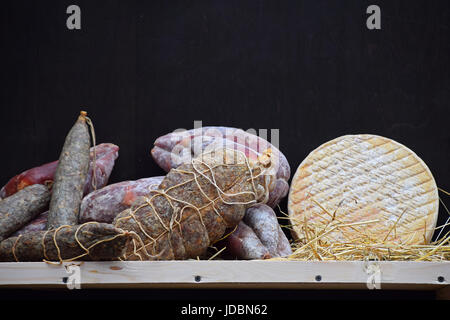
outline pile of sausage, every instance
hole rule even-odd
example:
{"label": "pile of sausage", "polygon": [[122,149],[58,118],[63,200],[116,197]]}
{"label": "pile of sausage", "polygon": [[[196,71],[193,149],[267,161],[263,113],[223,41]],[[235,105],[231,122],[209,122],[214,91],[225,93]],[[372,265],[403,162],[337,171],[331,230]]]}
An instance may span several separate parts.
{"label": "pile of sausage", "polygon": [[[218,244],[225,247],[227,257],[235,259],[262,259],[290,255],[291,248],[273,209],[287,194],[289,187],[290,168],[285,156],[266,140],[239,129],[220,127],[207,127],[164,135],[155,141],[151,154],[158,165],[167,172],[166,176],[152,177],[106,185],[118,155],[119,147],[108,142],[91,147],[87,114],[82,112],[66,138],[59,160],[26,171],[12,178],[0,191],[0,261],[38,261],[45,260],[62,261],[72,259],[95,260],[140,259],[183,259],[194,258],[204,255],[209,246]],[[134,223],[139,212],[133,210],[148,202],[152,192],[178,195],[180,203],[190,203],[195,199],[206,208],[209,200],[205,202],[205,190],[212,197],[221,198],[218,192],[234,190],[235,194],[242,194],[256,186],[263,188],[266,181],[261,180],[242,163],[239,168],[224,166],[214,172],[214,163],[205,166],[200,179],[191,180],[185,173],[198,169],[191,160],[218,148],[224,148],[245,156],[249,161],[268,170],[265,174],[271,178],[265,195],[246,200],[246,205],[231,203],[215,203],[220,209],[202,210],[199,218],[203,225],[197,232],[192,232],[193,218],[186,217],[181,219],[178,239],[174,231],[164,240],[155,241],[161,248],[167,247],[172,254],[162,254],[163,250],[153,250],[151,254],[129,254],[130,250],[136,252],[136,237],[142,230],[142,224],[150,232],[164,226],[165,216],[169,222],[179,208],[171,207],[157,199],[140,217],[139,225],[122,222],[124,216]],[[266,154],[270,154],[269,161],[262,160]],[[214,219],[221,220],[223,224],[212,223]],[[198,237],[204,238],[200,246]],[[214,211],[219,214],[213,219]],[[224,187],[217,190],[219,184]]]}

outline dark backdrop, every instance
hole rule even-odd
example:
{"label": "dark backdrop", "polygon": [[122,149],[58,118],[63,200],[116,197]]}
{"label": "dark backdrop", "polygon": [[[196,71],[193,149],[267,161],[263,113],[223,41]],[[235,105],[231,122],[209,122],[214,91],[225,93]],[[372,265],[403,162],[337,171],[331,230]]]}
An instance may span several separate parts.
{"label": "dark backdrop", "polygon": [[[368,1],[64,1],[13,1],[3,4],[1,9],[2,101],[0,184],[24,170],[58,158],[65,136],[81,109],[87,110],[94,122],[98,142],[112,142],[120,146],[120,154],[111,178],[111,182],[163,174],[148,154],[156,137],[179,128],[192,128],[194,120],[202,120],[204,125],[217,125],[250,128],[280,128],[280,148],[288,158],[293,172],[308,153],[325,141],[345,134],[358,133],[374,133],[394,139],[414,150],[429,165],[439,187],[450,191],[450,131],[448,127],[450,90],[450,5],[448,1],[375,1],[381,8],[382,30],[367,30],[366,25]],[[81,7],[82,30],[66,29],[66,7],[74,2]],[[445,221],[447,214],[441,210],[439,224]]]}

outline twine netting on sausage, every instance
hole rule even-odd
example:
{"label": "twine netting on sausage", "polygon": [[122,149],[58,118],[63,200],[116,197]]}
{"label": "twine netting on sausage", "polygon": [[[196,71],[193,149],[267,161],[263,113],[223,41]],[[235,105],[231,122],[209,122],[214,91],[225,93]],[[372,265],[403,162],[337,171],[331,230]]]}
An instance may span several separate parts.
{"label": "twine netting on sausage", "polygon": [[157,190],[153,190],[130,209],[119,214],[114,223],[116,227],[135,232],[139,238],[133,238],[128,249],[125,259],[130,260],[181,259],[197,257],[203,253],[209,245],[220,239],[225,232],[226,228],[233,227],[242,219],[246,208],[256,203],[267,201],[269,191],[272,187],[273,177],[265,174],[265,168],[270,167],[270,156],[269,152],[255,162],[250,162],[243,152],[231,149],[224,148],[203,154],[190,162],[170,171]]}
{"label": "twine netting on sausage", "polygon": [[17,237],[10,238],[3,243],[0,251],[1,261],[43,261],[52,264],[59,264],[76,260],[116,260],[123,255],[125,245],[134,234],[116,228],[109,224],[94,222],[88,222],[83,224],[74,226],[66,225],[44,231],[31,232]]}
{"label": "twine netting on sausage", "polygon": [[87,125],[88,125],[91,133],[91,136],[93,148],[93,166],[92,170],[93,174],[92,177],[92,181],[91,183],[94,190],[97,190],[97,178],[95,173],[96,171],[96,157],[97,159],[96,149],[97,145],[96,144],[96,138],[94,126],[92,121],[89,117],[85,116]]}

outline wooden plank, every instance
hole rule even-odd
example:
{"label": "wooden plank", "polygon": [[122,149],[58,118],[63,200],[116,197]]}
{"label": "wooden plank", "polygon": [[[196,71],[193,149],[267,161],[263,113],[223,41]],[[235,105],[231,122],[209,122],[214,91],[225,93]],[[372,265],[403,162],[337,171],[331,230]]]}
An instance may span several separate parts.
{"label": "wooden plank", "polygon": [[[370,275],[367,271],[367,265],[361,261],[337,262],[267,261],[158,261],[148,262],[134,261],[118,262],[84,262],[79,267],[79,281],[82,288],[94,287],[105,288],[109,287],[116,288],[124,287],[135,288],[141,287],[150,288],[287,288],[312,289],[365,289]],[[449,284],[450,274],[450,262],[379,262],[381,289],[426,289],[435,290],[443,288]],[[15,287],[67,287],[65,281],[70,283],[73,278],[69,269],[76,264],[52,265],[40,262],[0,263],[0,288]]]}

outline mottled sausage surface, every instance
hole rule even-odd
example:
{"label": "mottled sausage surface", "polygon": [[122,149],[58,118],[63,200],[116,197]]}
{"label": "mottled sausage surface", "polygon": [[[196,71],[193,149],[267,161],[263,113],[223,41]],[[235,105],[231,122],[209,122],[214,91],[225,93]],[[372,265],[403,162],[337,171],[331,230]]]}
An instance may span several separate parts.
{"label": "mottled sausage surface", "polygon": [[50,193],[46,185],[33,185],[25,188],[11,196],[0,201],[0,241],[6,238],[14,232],[25,225],[48,207],[50,197]]}
{"label": "mottled sausage surface", "polygon": [[10,196],[30,185],[39,184],[44,184],[49,183],[53,181],[54,173],[57,167],[58,161],[53,161],[55,162],[48,163],[38,167],[27,170],[16,176],[10,179],[6,185],[1,188],[0,193],[0,198],[5,198]]}
{"label": "mottled sausage surface", "polygon": [[107,260],[117,260],[124,255],[127,244],[131,238],[130,234],[114,227],[110,224],[98,223],[88,223],[86,224],[71,226],[65,226],[47,231],[37,231],[24,234],[20,236],[8,238],[0,243],[0,261],[41,261],[45,260],[58,262],[76,260],[92,260],[96,261]]}
{"label": "mottled sausage surface", "polygon": [[285,256],[292,253],[289,242],[279,223],[275,212],[268,206],[264,204],[257,204],[248,209],[244,217],[244,221],[255,233],[261,241],[263,245],[267,248],[272,257]]}
{"label": "mottled sausage surface", "polygon": [[[118,155],[119,147],[111,143],[103,143],[95,146],[95,158],[94,155],[94,146],[90,150],[90,160],[88,176],[87,177],[84,188],[84,194],[88,194],[94,190],[99,189],[106,185]],[[0,198],[5,198],[13,194],[27,186],[35,184],[44,184],[53,182],[56,169],[58,165],[58,161],[54,161],[25,171],[10,179],[6,185],[0,190]],[[94,176],[94,167],[95,169],[95,179]],[[94,157],[96,161],[94,166]]]}
{"label": "mottled sausage surface", "polygon": [[[115,162],[118,156],[118,146],[110,143],[104,143],[96,146],[96,155],[94,156],[93,148],[91,148],[90,155],[90,167],[84,188],[84,195],[94,191],[94,186],[98,189],[103,188],[107,183]],[[48,215],[48,211],[45,211],[17,231],[13,235],[15,236],[29,232],[46,230]],[[88,219],[89,214],[83,215],[82,209],[80,212],[80,217],[86,217],[86,219],[80,219],[80,223],[91,221],[96,221],[96,219]],[[50,181],[53,181],[54,173],[52,173]],[[113,221],[104,221],[99,218],[99,222],[109,222]],[[98,210],[104,210],[104,207],[98,207]],[[95,167],[95,180],[93,177],[94,169]],[[95,166],[93,163],[94,158],[96,159]],[[41,183],[42,181],[35,183]]]}
{"label": "mottled sausage surface", "polygon": [[16,236],[27,233],[37,231],[41,231],[46,230],[47,226],[48,215],[48,211],[45,211],[32,220],[24,226],[12,234],[11,236]]}
{"label": "mottled sausage surface", "polygon": [[215,153],[216,157],[204,157],[189,164],[184,164],[168,173],[158,188],[148,196],[138,199],[132,207],[119,214],[113,222],[116,227],[133,232],[138,235],[142,242],[133,242],[127,253],[127,259],[132,260],[140,259],[145,260],[161,260],[194,258],[204,255],[208,246],[221,238],[227,228],[231,228],[237,225],[244,216],[246,208],[265,199],[270,191],[271,181],[275,176],[264,175],[264,166],[259,162],[249,164],[244,155],[228,149]]}
{"label": "mottled sausage surface", "polygon": [[108,181],[115,164],[115,160],[119,157],[118,156],[119,147],[111,143],[103,143],[95,146],[95,155],[93,146],[90,150],[90,157],[89,168],[86,180],[84,186],[84,196],[94,191],[102,188],[108,184]]}
{"label": "mottled sausage surface", "polygon": [[189,161],[203,152],[209,151],[219,147],[226,147],[241,151],[250,159],[255,159],[264,152],[269,150],[273,153],[271,167],[277,178],[274,182],[275,186],[269,195],[268,205],[272,207],[276,206],[287,194],[289,189],[287,182],[290,176],[290,167],[286,158],[280,151],[266,140],[253,134],[240,129],[225,127],[204,127],[186,131],[169,133],[156,139],[151,154],[157,164],[167,172],[171,169]]}
{"label": "mottled sausage surface", "polygon": [[267,248],[265,247],[252,229],[241,220],[235,231],[226,238],[226,249],[228,254],[233,258],[245,260],[260,259],[266,259],[272,257]]}
{"label": "mottled sausage surface", "polygon": [[85,112],[81,112],[81,114],[67,136],[60,156],[58,165],[55,173],[52,193],[49,211],[47,228],[50,229],[65,225],[77,225],[80,207],[89,166],[90,148],[90,136]]}
{"label": "mottled sausage surface", "polygon": [[[124,210],[130,207],[137,198],[148,194],[150,190],[156,189],[164,178],[162,175],[157,177],[144,178],[134,181],[125,181],[110,185],[91,193],[82,200],[79,219],[79,223],[94,221],[107,223],[111,223],[116,216]],[[48,214],[48,211],[45,211],[12,235],[15,236],[29,232],[46,230]]]}
{"label": "mottled sausage surface", "polygon": [[100,222],[111,223],[118,214],[131,206],[134,201],[139,197],[148,195],[150,191],[158,188],[164,177],[162,175],[157,177],[144,178],[134,181],[125,181],[109,185],[99,190],[93,192],[88,195],[82,200],[79,219],[80,223],[91,221],[96,221]]}
{"label": "mottled sausage surface", "polygon": [[275,213],[272,208],[264,204],[257,204],[247,209],[243,219],[234,232],[230,236],[225,239],[225,245],[229,254],[234,258],[241,259],[265,259],[273,257],[286,256],[292,253],[291,247],[287,238],[279,224]]}

